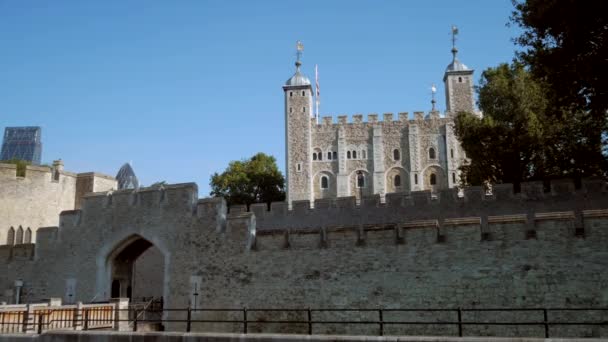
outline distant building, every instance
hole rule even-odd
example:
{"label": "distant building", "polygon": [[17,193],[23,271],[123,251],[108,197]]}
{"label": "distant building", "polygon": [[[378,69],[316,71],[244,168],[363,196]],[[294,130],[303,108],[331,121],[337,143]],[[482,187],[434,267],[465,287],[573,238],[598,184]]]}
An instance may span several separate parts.
{"label": "distant building", "polygon": [[116,177],[118,184],[118,189],[135,189],[139,188],[139,183],[137,178],[130,164],[126,162],[119,170]]}
{"label": "distant building", "polygon": [[28,161],[35,165],[39,165],[41,162],[42,145],[41,140],[41,128],[36,126],[32,127],[6,127],[0,156],[0,160],[5,160],[18,159]]}

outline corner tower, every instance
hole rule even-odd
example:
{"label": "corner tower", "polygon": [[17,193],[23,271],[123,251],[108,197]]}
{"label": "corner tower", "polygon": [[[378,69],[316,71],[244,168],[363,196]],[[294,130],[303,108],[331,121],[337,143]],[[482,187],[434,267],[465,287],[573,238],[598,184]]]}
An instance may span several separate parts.
{"label": "corner tower", "polygon": [[312,111],[312,87],[309,79],[300,72],[301,62],[301,56],[303,49],[302,43],[298,41],[297,48],[296,72],[283,86],[285,101],[285,119],[286,177],[287,183],[286,190],[286,200],[290,209],[292,201],[307,200],[313,201],[312,180],[312,155],[311,151]]}
{"label": "corner tower", "polygon": [[458,60],[457,55],[458,50],[455,43],[458,30],[454,25],[452,28],[452,49],[453,59],[446,69],[443,80],[445,85],[446,99],[446,111],[455,114],[461,111],[466,111],[471,113],[475,113],[474,101],[473,78],[473,74],[474,70],[470,69]]}

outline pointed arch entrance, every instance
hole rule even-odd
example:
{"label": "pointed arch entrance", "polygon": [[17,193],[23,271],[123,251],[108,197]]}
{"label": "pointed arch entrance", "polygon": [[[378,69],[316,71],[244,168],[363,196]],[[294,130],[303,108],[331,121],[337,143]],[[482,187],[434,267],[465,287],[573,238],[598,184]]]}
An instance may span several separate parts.
{"label": "pointed arch entrance", "polygon": [[165,280],[165,256],[163,252],[147,239],[139,235],[133,235],[121,241],[109,254],[106,260],[106,266],[109,277],[105,287],[109,289],[109,298],[116,298],[118,297],[129,298],[131,302],[142,302],[154,299],[159,299],[163,297]]}

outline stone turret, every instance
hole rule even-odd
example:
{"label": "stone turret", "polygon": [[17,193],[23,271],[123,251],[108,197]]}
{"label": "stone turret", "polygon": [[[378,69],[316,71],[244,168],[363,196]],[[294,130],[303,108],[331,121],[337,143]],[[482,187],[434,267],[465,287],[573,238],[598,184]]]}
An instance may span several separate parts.
{"label": "stone turret", "polygon": [[453,38],[453,46],[451,51],[453,55],[453,59],[446,69],[443,80],[445,85],[446,99],[446,110],[450,113],[455,114],[461,111],[465,111],[475,113],[474,101],[473,80],[473,74],[474,70],[470,69],[457,58],[458,50],[455,45],[457,31],[459,30],[455,27],[452,28]]}
{"label": "stone turret", "polygon": [[312,189],[311,127],[312,101],[312,89],[310,81],[300,70],[301,64],[300,57],[303,50],[303,45],[298,41],[297,48],[297,61],[295,62],[296,70],[295,74],[287,81],[283,87],[285,99],[286,165],[286,175],[287,183],[286,200],[290,205],[292,201],[305,200],[314,201]]}

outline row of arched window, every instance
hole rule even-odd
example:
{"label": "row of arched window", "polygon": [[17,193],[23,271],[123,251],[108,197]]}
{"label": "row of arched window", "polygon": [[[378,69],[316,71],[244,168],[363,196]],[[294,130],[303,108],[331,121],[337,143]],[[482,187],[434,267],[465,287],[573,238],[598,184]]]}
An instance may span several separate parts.
{"label": "row of arched window", "polygon": [[[320,181],[320,185],[321,189],[329,189],[329,178],[326,176],[321,176]],[[362,175],[357,177],[357,188],[361,188],[365,187],[365,177],[366,176]],[[393,183],[395,187],[402,187],[402,180],[400,175],[395,175],[393,179]],[[436,174],[432,173],[429,176],[429,185],[437,185],[437,178]],[[456,174],[452,172],[452,180],[455,184],[456,180]],[[415,184],[418,184],[418,175],[415,173],[414,178]]]}
{"label": "row of arched window", "polygon": [[23,244],[27,244],[31,243],[32,237],[32,230],[28,227],[25,231],[21,226],[16,230],[12,226],[8,231],[6,244],[8,245]]}
{"label": "row of arched window", "polygon": [[[323,159],[323,152],[318,151],[314,151],[312,157],[313,157],[313,161],[322,161]],[[327,160],[337,160],[337,152],[333,151],[328,151],[327,154]]]}
{"label": "row of arched window", "polygon": [[358,159],[358,155],[360,159],[367,159],[367,155],[366,150],[361,150],[359,155],[356,150],[351,150],[353,151],[347,151],[347,159]]}

